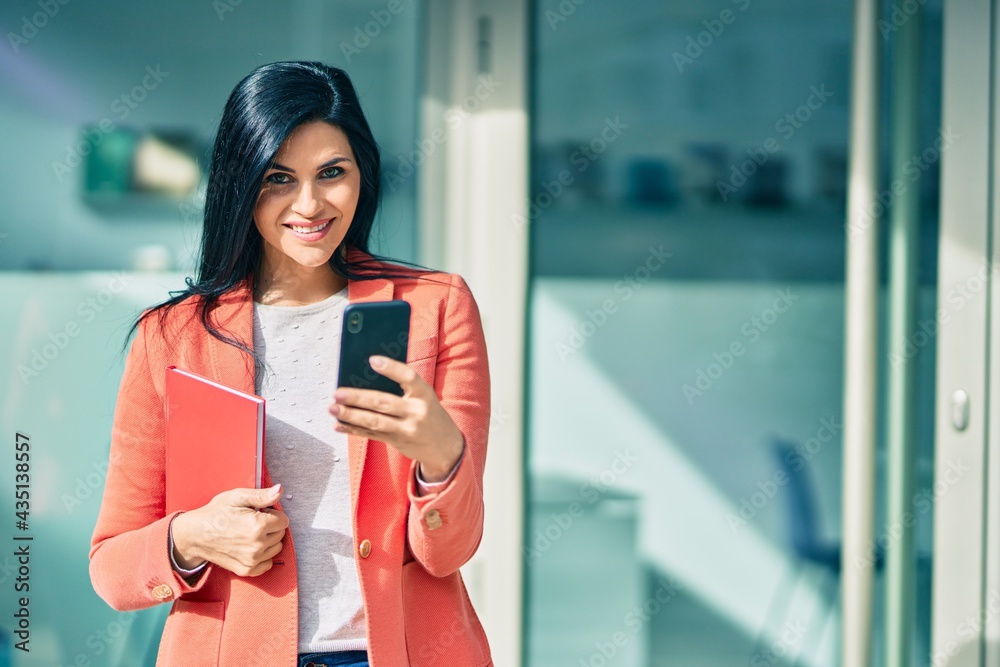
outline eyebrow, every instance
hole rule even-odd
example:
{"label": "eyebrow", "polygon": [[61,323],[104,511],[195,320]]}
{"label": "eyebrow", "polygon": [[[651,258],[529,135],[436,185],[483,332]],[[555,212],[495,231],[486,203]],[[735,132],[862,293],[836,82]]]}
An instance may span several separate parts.
{"label": "eyebrow", "polygon": [[[353,162],[348,158],[343,156],[339,156],[329,160],[318,167],[316,171],[320,171],[329,167],[334,166],[342,162]],[[268,168],[271,169],[285,171],[291,173],[296,173],[294,169],[283,165],[277,162],[272,162]]]}

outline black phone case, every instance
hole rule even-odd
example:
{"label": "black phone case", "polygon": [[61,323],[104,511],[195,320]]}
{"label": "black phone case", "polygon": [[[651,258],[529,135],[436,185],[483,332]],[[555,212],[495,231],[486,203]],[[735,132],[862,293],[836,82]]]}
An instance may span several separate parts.
{"label": "black phone case", "polygon": [[369,363],[369,355],[382,355],[405,363],[407,359],[410,313],[410,304],[402,300],[348,304],[344,310],[338,378],[338,386],[348,386],[383,391],[401,396],[404,392],[398,383],[376,372]]}

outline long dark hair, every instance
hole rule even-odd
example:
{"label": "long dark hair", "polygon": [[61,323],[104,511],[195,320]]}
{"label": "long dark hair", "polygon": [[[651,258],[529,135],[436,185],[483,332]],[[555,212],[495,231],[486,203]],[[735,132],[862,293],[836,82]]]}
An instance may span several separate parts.
{"label": "long dark hair", "polygon": [[[161,326],[169,310],[192,296],[201,297],[199,313],[202,326],[214,337],[251,355],[258,373],[263,369],[262,359],[244,342],[227,335],[212,323],[210,315],[221,297],[244,281],[259,278],[263,257],[263,240],[254,223],[253,214],[266,171],[285,138],[300,124],[322,120],[340,128],[345,134],[356,157],[361,183],[358,203],[346,237],[329,262],[336,275],[357,281],[378,278],[427,278],[420,274],[433,272],[426,267],[372,253],[367,246],[381,196],[381,171],[379,150],[347,73],[316,61],[288,61],[261,65],[238,83],[230,95],[224,109],[212,151],[207,188],[197,278],[186,277],[187,289],[168,292],[172,297],[140,314],[127,333],[125,347],[142,320],[158,312]],[[373,258],[349,261],[344,248],[352,246]],[[381,264],[388,261],[411,265],[393,273]]]}

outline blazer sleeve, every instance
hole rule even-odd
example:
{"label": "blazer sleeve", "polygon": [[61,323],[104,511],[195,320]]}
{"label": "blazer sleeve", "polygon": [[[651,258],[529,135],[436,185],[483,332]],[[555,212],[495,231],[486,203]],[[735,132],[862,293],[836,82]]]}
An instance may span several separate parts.
{"label": "blazer sleeve", "polygon": [[408,482],[409,511],[407,535],[411,552],[430,574],[441,577],[454,573],[471,558],[481,542],[484,516],[483,493],[483,478],[490,418],[490,381],[486,344],[478,306],[464,279],[453,273],[439,338],[439,348],[434,379],[436,395],[464,436],[465,449],[454,475],[448,483],[426,495],[419,495],[416,481],[417,461],[412,462]]}
{"label": "blazer sleeve", "polygon": [[91,541],[89,570],[94,590],[113,608],[120,611],[141,609],[172,600],[181,595],[201,589],[209,578],[213,565],[209,564],[193,586],[172,568],[168,533],[170,521],[180,512],[165,515],[165,415],[163,401],[153,384],[149,326],[159,318],[155,314],[141,320],[127,357],[115,405],[108,469],[101,507]]}

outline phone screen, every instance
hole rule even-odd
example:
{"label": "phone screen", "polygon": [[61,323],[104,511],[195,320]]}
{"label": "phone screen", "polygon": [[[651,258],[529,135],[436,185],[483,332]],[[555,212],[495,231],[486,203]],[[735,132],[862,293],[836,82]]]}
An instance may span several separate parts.
{"label": "phone screen", "polygon": [[374,370],[369,363],[369,356],[378,354],[406,363],[411,305],[403,300],[387,301],[349,304],[345,309],[341,341],[341,350],[338,375],[338,385],[378,390],[401,396],[404,392],[399,384]]}

